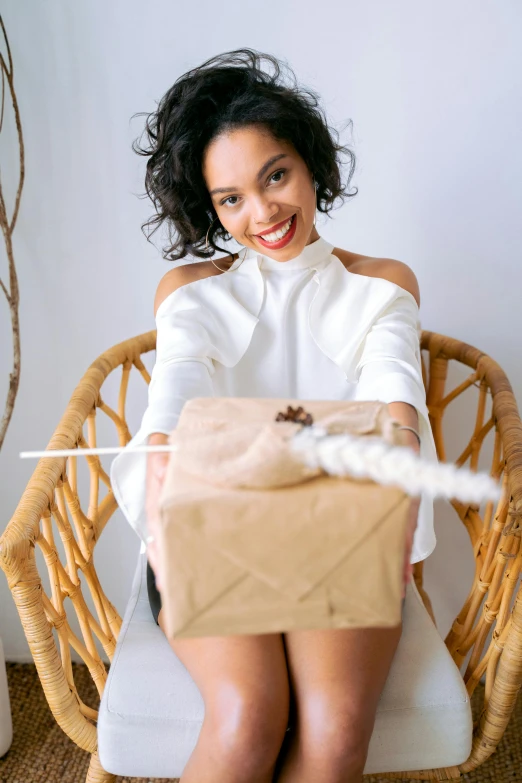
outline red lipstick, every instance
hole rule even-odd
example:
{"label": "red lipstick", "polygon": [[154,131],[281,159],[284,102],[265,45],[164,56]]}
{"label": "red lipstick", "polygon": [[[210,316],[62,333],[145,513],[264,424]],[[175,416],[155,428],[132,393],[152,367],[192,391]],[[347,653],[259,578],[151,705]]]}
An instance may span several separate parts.
{"label": "red lipstick", "polygon": [[[296,232],[297,217],[295,213],[292,217],[292,222],[288,231],[280,240],[273,242],[265,241],[261,235],[255,235],[258,240],[264,247],[275,250],[283,248],[292,240]],[[277,229],[277,226],[267,231],[263,232],[264,234],[268,234]],[[279,227],[284,226],[288,219],[279,224]]]}

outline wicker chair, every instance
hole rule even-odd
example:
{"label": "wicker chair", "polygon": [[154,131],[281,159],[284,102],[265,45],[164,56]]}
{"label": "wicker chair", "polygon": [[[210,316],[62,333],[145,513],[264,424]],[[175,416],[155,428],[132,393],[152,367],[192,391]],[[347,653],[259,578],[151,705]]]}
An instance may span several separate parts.
{"label": "wicker chair", "polygon": [[[390,773],[388,777],[424,780],[450,780],[476,768],[494,752],[508,724],[522,681],[522,595],[517,589],[522,560],[520,517],[522,513],[522,425],[510,383],[498,363],[475,348],[446,336],[424,331],[421,340],[424,381],[433,431],[440,460],[446,461],[441,422],[448,406],[473,385],[479,389],[475,424],[468,443],[455,463],[476,469],[485,437],[494,427],[494,440],[490,474],[503,482],[503,498],[495,509],[489,502],[482,516],[477,506],[451,502],[469,534],[475,561],[475,574],[468,596],[444,643],[459,668],[472,651],[463,678],[469,696],[485,672],[485,699],[479,719],[474,726],[472,751],[467,761],[457,767]],[[90,484],[87,513],[80,506],[76,458],[40,459],[13,516],[0,539],[0,565],[6,574],[50,709],[61,727],[76,744],[91,754],[87,783],[108,783],[116,778],[101,767],[97,751],[97,709],[84,704],[74,683],[70,647],[76,651],[88,667],[101,699],[107,677],[106,667],[99,654],[95,636],[112,662],[122,621],[99,582],[94,563],[94,547],[117,507],[108,479],[98,456],[87,456]],[[97,415],[105,414],[115,425],[120,446],[132,439],[126,421],[126,398],[131,371],[134,366],[148,385],[150,377],[141,356],[155,349],[155,330],[113,346],[91,364],[75,391],[47,448],[54,449],[96,446]],[[110,373],[121,367],[122,371],[116,410],[106,404],[102,396],[102,384]],[[445,389],[450,361],[472,368],[470,374],[450,392]],[[35,545],[39,546],[49,573],[50,595],[46,593],[36,564]],[[422,562],[415,566],[414,581],[429,613],[433,616],[429,599],[422,587]],[[66,596],[76,613],[83,638],[78,638],[68,622]],[[62,564],[54,538],[53,521],[64,545],[66,564]],[[87,584],[97,617],[90,611],[83,595]],[[99,502],[100,480],[107,486],[107,495]],[[491,412],[486,412],[488,392],[492,397]]]}

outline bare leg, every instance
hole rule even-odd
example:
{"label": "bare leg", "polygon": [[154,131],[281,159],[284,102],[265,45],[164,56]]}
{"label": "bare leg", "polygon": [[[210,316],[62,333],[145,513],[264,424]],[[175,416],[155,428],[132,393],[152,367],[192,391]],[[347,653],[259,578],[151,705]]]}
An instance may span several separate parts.
{"label": "bare leg", "polygon": [[[179,783],[215,783],[218,779],[230,783],[271,783],[277,758],[281,748],[288,723],[289,685],[282,634],[224,636],[169,640],[170,646],[193,678],[204,700],[205,715],[198,741],[185,767]],[[157,620],[162,628],[162,610]]]}
{"label": "bare leg", "polygon": [[278,770],[274,780],[278,783],[361,783],[375,720],[376,710],[402,631],[402,624],[395,628],[354,629],[296,631],[283,634],[292,689],[295,695],[296,709],[295,721],[278,763]]}

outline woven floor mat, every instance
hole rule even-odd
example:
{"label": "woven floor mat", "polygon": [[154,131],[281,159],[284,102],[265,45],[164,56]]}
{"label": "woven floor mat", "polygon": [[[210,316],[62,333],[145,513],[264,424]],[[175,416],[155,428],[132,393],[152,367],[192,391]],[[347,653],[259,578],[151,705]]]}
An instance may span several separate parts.
{"label": "woven floor mat", "polygon": [[[42,690],[34,664],[6,663],[13,720],[13,743],[7,754],[0,758],[0,783],[81,783],[85,780],[89,763],[89,754],[77,747],[59,727],[52,715]],[[502,741],[491,758],[472,773],[463,775],[460,780],[471,783],[522,783],[522,698],[519,694],[517,705]],[[97,691],[85,665],[73,664],[75,683],[82,698],[87,705],[97,709],[99,702]],[[483,687],[480,683],[472,698],[473,716],[477,717],[483,693]],[[142,778],[116,777],[117,783],[148,783],[149,779]],[[380,776],[364,776],[365,783],[388,783],[388,779]],[[154,778],[149,783],[172,783],[173,779],[166,780]],[[389,783],[401,783],[397,778]]]}

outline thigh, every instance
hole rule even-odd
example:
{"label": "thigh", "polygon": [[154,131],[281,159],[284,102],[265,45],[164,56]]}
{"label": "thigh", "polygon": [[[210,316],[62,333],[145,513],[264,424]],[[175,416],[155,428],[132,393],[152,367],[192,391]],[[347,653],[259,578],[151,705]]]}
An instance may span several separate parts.
{"label": "thigh", "polygon": [[378,701],[386,681],[402,630],[402,624],[392,628],[345,629],[293,631],[283,634],[290,682],[294,700],[296,726],[302,739],[321,743],[328,734],[334,743],[337,735],[342,743],[346,737],[353,735],[356,740],[369,742],[373,729]]}
{"label": "thigh", "polygon": [[[225,719],[236,727],[241,720],[259,726],[263,721],[272,722],[274,729],[285,731],[288,722],[290,691],[282,634],[272,634],[199,637],[169,640],[170,646],[186,668],[196,684],[204,700],[206,720],[216,716],[222,729]],[[158,619],[162,628],[162,609]]]}

